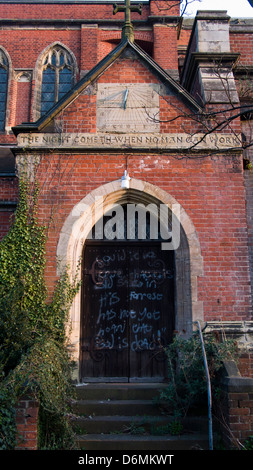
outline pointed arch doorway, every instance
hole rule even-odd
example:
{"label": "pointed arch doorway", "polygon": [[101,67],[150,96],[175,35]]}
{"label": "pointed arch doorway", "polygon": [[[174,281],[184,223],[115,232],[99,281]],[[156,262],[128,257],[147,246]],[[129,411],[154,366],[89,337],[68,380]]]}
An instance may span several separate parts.
{"label": "pointed arch doorway", "polygon": [[151,223],[149,211],[145,215],[145,233],[138,239],[138,229],[137,225],[140,219],[134,213],[135,221],[129,221],[134,234],[130,234],[130,239],[126,237],[127,212],[125,204],[124,209],[124,224],[125,229],[121,239],[108,239],[105,235],[105,226],[111,220],[103,216],[103,240],[91,239],[86,240],[83,252],[82,286],[81,345],[81,375],[83,381],[123,381],[127,382],[146,381],[163,381],[167,375],[167,365],[165,347],[171,342],[175,323],[174,316],[174,284],[175,268],[174,251],[163,251],[161,241],[158,234],[157,239],[150,239],[150,229]]}
{"label": "pointed arch doorway", "polygon": [[[57,274],[60,275],[68,267],[72,279],[77,275],[80,280],[83,274],[84,264],[81,270],[80,260],[84,258],[86,244],[91,225],[90,221],[94,224],[99,220],[111,204],[139,203],[150,204],[166,204],[173,212],[173,205],[178,203],[171,195],[160,188],[149,183],[132,178],[130,182],[130,188],[126,190],[122,189],[120,180],[111,182],[97,188],[88,194],[75,205],[64,222],[60,235],[57,248],[57,257],[58,261]],[[180,245],[174,252],[174,315],[175,329],[187,337],[192,333],[194,320],[203,320],[203,301],[199,298],[198,287],[198,282],[203,275],[203,260],[197,232],[191,219],[184,208],[180,205]],[[84,381],[83,368],[83,346],[87,349],[87,344],[82,343],[85,337],[84,332],[83,304],[84,300],[83,290],[80,289],[76,296],[70,309],[69,334],[73,360],[77,366],[73,372],[73,380],[78,383]],[[94,381],[100,381],[98,376]]]}

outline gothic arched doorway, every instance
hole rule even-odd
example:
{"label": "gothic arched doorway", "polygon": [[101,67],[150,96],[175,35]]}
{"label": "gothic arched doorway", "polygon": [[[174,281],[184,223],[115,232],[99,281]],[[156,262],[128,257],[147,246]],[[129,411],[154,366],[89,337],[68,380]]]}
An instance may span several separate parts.
{"label": "gothic arched doorway", "polygon": [[[135,234],[129,239],[124,232],[121,239],[107,239],[103,230],[103,239],[97,241],[93,235],[85,243],[83,253],[82,281],[81,334],[81,381],[144,381],[161,381],[167,376],[167,364],[164,348],[171,341],[174,328],[174,251],[162,249],[161,241],[158,234],[157,239],[150,239],[150,218],[145,226],[146,235],[139,239],[135,219],[134,230]],[[108,218],[103,217],[103,224],[104,229]],[[126,227],[126,210],[124,210],[124,224]]]}
{"label": "gothic arched doorway", "polygon": [[[95,225],[112,204],[144,203],[157,205],[164,204],[173,212],[178,203],[171,195],[160,188],[149,183],[132,178],[130,182],[130,189],[122,189],[120,180],[111,182],[97,188],[86,196],[72,209],[64,223],[61,231],[57,248],[58,269],[56,274],[60,275],[68,267],[71,277],[81,279],[81,268],[79,261],[84,258],[86,243],[92,220]],[[198,281],[203,275],[203,261],[198,236],[192,220],[182,206],[180,206],[180,243],[177,249],[173,252],[175,269],[174,283],[175,291],[175,329],[187,338],[192,333],[194,321],[203,319],[203,301],[199,299],[198,286]],[[84,294],[80,288],[71,306],[70,311],[69,331],[73,361],[77,364],[73,372],[73,381],[82,382],[84,377],[82,369],[83,361],[83,353],[82,348],[87,346],[83,343],[85,338],[83,326],[83,302]]]}

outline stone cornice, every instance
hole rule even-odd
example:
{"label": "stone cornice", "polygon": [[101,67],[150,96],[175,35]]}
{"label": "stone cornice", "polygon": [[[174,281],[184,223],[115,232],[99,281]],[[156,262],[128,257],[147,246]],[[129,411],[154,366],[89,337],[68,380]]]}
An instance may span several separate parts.
{"label": "stone cornice", "polygon": [[226,66],[232,68],[240,57],[240,53],[236,53],[224,52],[218,53],[210,52],[212,53],[195,52],[191,52],[189,58],[185,60],[185,64],[184,69],[182,73],[182,86],[188,90],[190,90],[191,86],[197,70],[200,64],[211,67],[218,64],[222,66],[222,67]]}

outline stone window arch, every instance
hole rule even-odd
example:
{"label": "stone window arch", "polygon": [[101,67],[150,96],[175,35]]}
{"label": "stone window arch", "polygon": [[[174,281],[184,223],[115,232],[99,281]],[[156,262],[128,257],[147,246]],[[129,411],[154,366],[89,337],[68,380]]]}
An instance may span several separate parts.
{"label": "stone window arch", "polygon": [[36,69],[36,81],[35,106],[36,106],[35,113],[35,120],[42,116],[72,88],[76,80],[77,66],[74,54],[64,46],[58,43],[55,43],[46,49],[39,58]]}
{"label": "stone window arch", "polygon": [[6,54],[2,48],[0,48],[0,131],[4,132],[5,130],[6,117],[7,99],[8,88],[9,74],[9,61]]}

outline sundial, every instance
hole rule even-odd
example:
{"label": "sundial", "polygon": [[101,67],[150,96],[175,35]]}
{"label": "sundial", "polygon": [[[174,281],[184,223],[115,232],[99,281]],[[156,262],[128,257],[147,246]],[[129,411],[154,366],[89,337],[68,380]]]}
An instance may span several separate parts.
{"label": "sundial", "polygon": [[[143,133],[160,132],[159,113],[159,85],[154,83],[121,83],[98,83],[97,98],[97,132],[103,132]],[[133,26],[131,22],[131,12],[135,12],[142,13],[142,5],[131,5],[130,0],[125,0],[125,5],[120,5],[114,4],[114,14],[121,12],[125,12],[125,21],[122,30],[122,40],[134,41],[134,37]]]}

